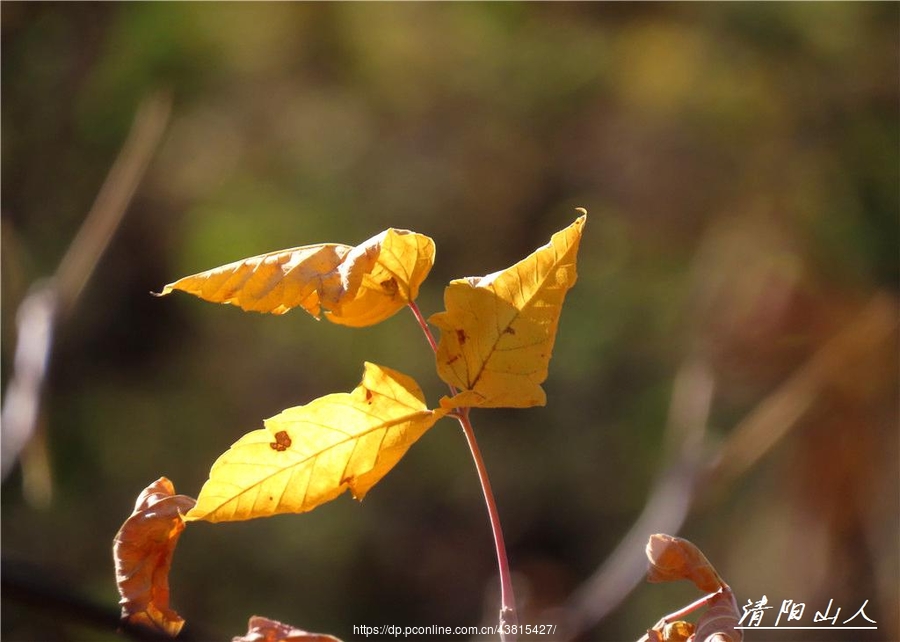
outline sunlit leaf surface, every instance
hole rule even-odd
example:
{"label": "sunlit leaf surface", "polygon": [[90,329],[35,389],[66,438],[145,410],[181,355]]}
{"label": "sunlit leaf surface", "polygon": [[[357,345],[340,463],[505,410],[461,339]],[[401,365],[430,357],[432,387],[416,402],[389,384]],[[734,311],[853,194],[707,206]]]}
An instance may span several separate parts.
{"label": "sunlit leaf surface", "polygon": [[390,317],[416,297],[434,262],[435,248],[431,238],[410,231],[389,229],[355,247],[334,243],[304,246],[251,257],[180,279],[164,286],[160,297],[179,289],[211,302],[235,305],[244,310],[281,315],[298,306],[319,319],[324,309],[326,318],[335,323],[355,327],[374,325]]}
{"label": "sunlit leaf surface", "polygon": [[445,311],[432,316],[429,321],[442,330],[436,358],[438,372],[442,380],[462,391],[451,399],[442,400],[443,406],[526,407],[545,404],[546,398],[540,384],[546,379],[564,297],[577,280],[576,260],[586,216],[582,215],[568,227],[553,235],[549,243],[509,268],[483,277],[469,277],[452,281],[444,293]]}
{"label": "sunlit leaf surface", "polygon": [[280,514],[305,512],[333,499],[348,490],[359,501],[399,461],[413,443],[447,412],[427,410],[421,389],[411,378],[393,370],[367,362],[362,382],[350,393],[329,394],[306,405],[290,408],[264,422],[266,428],[252,431],[239,440],[215,462],[198,498],[197,506],[186,516],[186,520],[204,520],[212,522],[243,520]]}

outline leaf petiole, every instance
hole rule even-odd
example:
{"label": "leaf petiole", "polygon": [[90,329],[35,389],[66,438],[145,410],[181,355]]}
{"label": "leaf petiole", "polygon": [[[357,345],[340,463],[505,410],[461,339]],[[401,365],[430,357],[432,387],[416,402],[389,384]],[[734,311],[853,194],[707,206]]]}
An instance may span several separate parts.
{"label": "leaf petiole", "polygon": [[[414,300],[410,300],[408,306],[414,315],[420,327],[423,331],[428,342],[433,352],[437,353],[438,345],[423,315]],[[454,396],[456,393],[455,387],[451,386]]]}

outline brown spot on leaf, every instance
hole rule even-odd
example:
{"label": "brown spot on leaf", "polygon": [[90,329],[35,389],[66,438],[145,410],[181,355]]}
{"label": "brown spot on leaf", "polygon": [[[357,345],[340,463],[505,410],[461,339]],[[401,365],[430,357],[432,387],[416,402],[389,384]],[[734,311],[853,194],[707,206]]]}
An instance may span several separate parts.
{"label": "brown spot on leaf", "polygon": [[457,328],[456,333],[457,339],[460,345],[464,345],[466,341],[467,337],[467,336],[464,330],[458,329]]}
{"label": "brown spot on leaf", "polygon": [[292,441],[286,431],[280,431],[275,434],[275,441],[270,443],[270,447],[275,451],[282,452],[291,446]]}
{"label": "brown spot on leaf", "polygon": [[365,396],[367,403],[371,404],[372,402],[373,394],[371,390],[367,389],[366,388],[365,395]]}
{"label": "brown spot on leaf", "polygon": [[447,363],[448,365],[453,363],[459,359],[460,355],[455,355],[448,359]]}
{"label": "brown spot on leaf", "polygon": [[516,334],[514,329],[512,326],[508,326],[503,332],[506,334],[514,335]]}
{"label": "brown spot on leaf", "polygon": [[387,294],[393,297],[396,295],[399,289],[398,283],[394,277],[390,277],[390,278],[384,281],[379,284]]}

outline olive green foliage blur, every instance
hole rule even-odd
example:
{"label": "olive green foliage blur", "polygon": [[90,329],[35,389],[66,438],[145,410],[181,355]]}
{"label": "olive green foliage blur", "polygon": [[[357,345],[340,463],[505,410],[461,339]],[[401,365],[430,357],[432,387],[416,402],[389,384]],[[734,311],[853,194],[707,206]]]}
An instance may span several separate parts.
{"label": "olive green foliage blur", "polygon": [[[443,285],[452,278],[491,272],[517,261],[570,221],[577,205],[592,212],[579,256],[579,279],[563,311],[542,409],[473,413],[504,527],[524,622],[547,623],[610,553],[643,508],[665,450],[673,380],[687,359],[707,363],[715,387],[707,425],[716,444],[853,319],[874,295],[898,295],[898,5],[894,3],[499,3],[4,3],[2,10],[2,372],[4,390],[12,372],[16,309],[33,280],[51,274],[80,226],[144,96],[161,88],[172,95],[172,115],[165,138],[120,228],[77,305],[58,326],[38,433],[2,489],[3,564],[30,563],[80,597],[115,607],[111,541],[142,488],[164,474],[180,493],[196,496],[212,461],[236,439],[282,409],[355,386],[363,360],[381,363],[414,376],[432,400],[445,392],[412,315],[402,313],[375,328],[354,330],[317,322],[298,312],[281,317],[247,314],[180,297],[159,300],[148,295],[177,277],[271,250],[321,242],[356,244],[388,227],[413,229],[437,240],[438,260],[417,301],[426,316],[440,310]],[[430,432],[362,504],[339,500],[308,515],[187,529],[178,546],[170,579],[173,605],[187,620],[230,640],[254,613],[352,640],[353,624],[466,625],[495,622],[497,591],[491,536],[473,467],[460,432],[449,423]],[[880,628],[860,640],[898,638],[897,344],[894,339],[860,360],[843,383],[827,388],[771,451],[733,483],[704,487],[682,533],[701,548],[743,602],[762,596],[807,602],[808,616],[834,599],[849,617],[863,601]],[[640,586],[584,639],[635,639],[667,612],[697,597],[689,588]],[[115,638],[45,607],[24,604],[3,588],[3,639],[90,640]]]}

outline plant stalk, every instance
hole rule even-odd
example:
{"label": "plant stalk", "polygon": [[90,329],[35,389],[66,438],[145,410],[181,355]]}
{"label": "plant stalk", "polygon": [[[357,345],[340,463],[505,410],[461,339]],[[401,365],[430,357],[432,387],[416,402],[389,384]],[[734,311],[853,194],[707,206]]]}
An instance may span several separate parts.
{"label": "plant stalk", "polygon": [[[501,594],[501,606],[499,616],[499,630],[501,642],[515,642],[517,617],[513,587],[499,514],[484,461],[479,448],[469,414],[470,408],[457,408],[455,416],[461,426],[474,461],[489,517],[497,557]],[[409,301],[409,306],[423,331],[433,351],[437,353],[438,345],[420,310],[414,301]],[[452,397],[459,392],[453,385],[448,384]]]}

